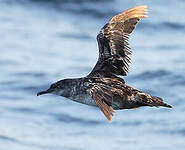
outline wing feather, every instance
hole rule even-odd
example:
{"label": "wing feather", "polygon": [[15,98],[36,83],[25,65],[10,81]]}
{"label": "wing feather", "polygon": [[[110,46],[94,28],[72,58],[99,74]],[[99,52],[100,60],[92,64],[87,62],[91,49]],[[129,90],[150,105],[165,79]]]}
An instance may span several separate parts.
{"label": "wing feather", "polygon": [[89,91],[90,94],[95,101],[97,105],[101,110],[109,121],[112,121],[112,117],[114,116],[114,108],[113,110],[112,106],[110,106],[103,100],[106,100],[112,98],[111,95],[107,94],[109,93],[100,88],[100,87],[95,85],[95,86],[92,87]]}
{"label": "wing feather", "polygon": [[129,9],[113,17],[101,30],[97,37],[97,39],[99,47],[99,58],[97,64],[89,75],[90,76],[102,76],[107,77],[121,75],[125,76],[129,70],[129,65],[131,61],[131,52],[128,41],[129,40],[129,36],[135,28],[140,19],[147,17],[147,6],[137,6],[137,7]]}

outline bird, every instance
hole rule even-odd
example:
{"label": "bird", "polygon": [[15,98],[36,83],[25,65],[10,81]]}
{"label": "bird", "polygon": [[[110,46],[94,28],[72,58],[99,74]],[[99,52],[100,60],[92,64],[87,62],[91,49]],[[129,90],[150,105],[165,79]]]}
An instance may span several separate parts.
{"label": "bird", "polygon": [[112,121],[112,117],[114,116],[116,110],[129,109],[133,109],[145,106],[153,107],[157,107],[161,106],[169,108],[173,107],[164,102],[163,99],[157,96],[153,96],[145,92],[136,89],[130,86],[126,85],[125,80],[122,78],[127,75],[129,71],[129,65],[131,62],[131,50],[129,46],[129,36],[133,31],[136,27],[137,23],[143,18],[149,17],[148,16],[147,8],[146,4],[141,6],[137,6],[126,10],[114,16],[106,23],[97,36],[98,47],[99,49],[99,55],[98,60],[95,66],[92,70],[87,76],[79,78],[68,79],[64,79],[54,83],[47,90],[37,93],[37,96],[45,94],[53,94],[67,98],[76,102],[97,107],[100,109],[108,120],[108,121]]}

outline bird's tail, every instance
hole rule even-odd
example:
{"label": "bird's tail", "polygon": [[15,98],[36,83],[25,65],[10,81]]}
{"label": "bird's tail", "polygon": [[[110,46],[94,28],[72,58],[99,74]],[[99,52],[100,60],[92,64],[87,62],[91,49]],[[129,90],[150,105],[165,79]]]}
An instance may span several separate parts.
{"label": "bird's tail", "polygon": [[165,103],[162,98],[156,96],[152,96],[148,94],[141,92],[143,93],[138,93],[137,95],[139,99],[139,103],[140,101],[143,105],[147,106],[156,107],[162,106],[165,107],[172,108],[172,106]]}

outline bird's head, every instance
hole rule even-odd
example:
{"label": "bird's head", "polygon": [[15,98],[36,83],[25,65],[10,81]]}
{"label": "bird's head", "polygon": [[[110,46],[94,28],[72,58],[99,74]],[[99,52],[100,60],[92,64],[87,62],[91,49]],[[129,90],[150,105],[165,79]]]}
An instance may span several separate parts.
{"label": "bird's head", "polygon": [[69,84],[68,80],[64,79],[66,80],[61,80],[57,82],[52,84],[49,89],[48,89],[44,91],[38,92],[37,95],[38,96],[45,94],[55,94],[61,96],[67,97],[66,94],[68,90],[66,89],[69,89]]}

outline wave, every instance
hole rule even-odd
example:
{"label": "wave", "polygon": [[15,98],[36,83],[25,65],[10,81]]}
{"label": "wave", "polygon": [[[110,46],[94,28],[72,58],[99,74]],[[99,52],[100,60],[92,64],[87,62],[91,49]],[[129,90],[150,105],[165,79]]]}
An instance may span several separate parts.
{"label": "wave", "polygon": [[164,70],[158,70],[154,71],[147,71],[137,74],[131,77],[134,79],[138,79],[140,80],[151,79],[158,78],[166,76],[172,75],[172,72],[171,72]]}
{"label": "wave", "polygon": [[85,126],[83,125],[88,126],[90,126],[101,125],[105,123],[106,122],[93,120],[88,119],[84,119],[76,117],[74,117],[68,114],[66,114],[62,113],[64,114],[59,113],[61,114],[58,114],[54,113],[56,114],[51,113],[52,117],[54,116],[56,119],[56,120],[60,122],[69,124],[70,123],[74,123],[75,121],[75,124],[79,124]]}
{"label": "wave", "polygon": [[38,6],[39,8],[46,9],[50,9],[50,11],[54,10],[59,12],[63,12],[63,11],[71,13],[77,15],[86,15],[96,18],[103,18],[108,16],[112,16],[117,13],[112,7],[112,2],[114,2],[114,0],[51,0],[31,0],[27,1],[23,0],[16,1],[12,0],[3,0],[1,3],[3,2],[7,4],[5,5],[15,4],[19,4],[23,6],[30,6],[28,7],[34,6]]}
{"label": "wave", "polygon": [[152,31],[156,32],[156,30],[158,31],[162,30],[163,32],[176,31],[178,30],[179,32],[179,30],[185,32],[185,25],[179,22],[167,22],[163,21],[165,22],[149,22],[151,23],[147,22],[142,22],[142,25],[140,25],[137,27],[141,30],[145,31],[149,30],[147,31]]}

